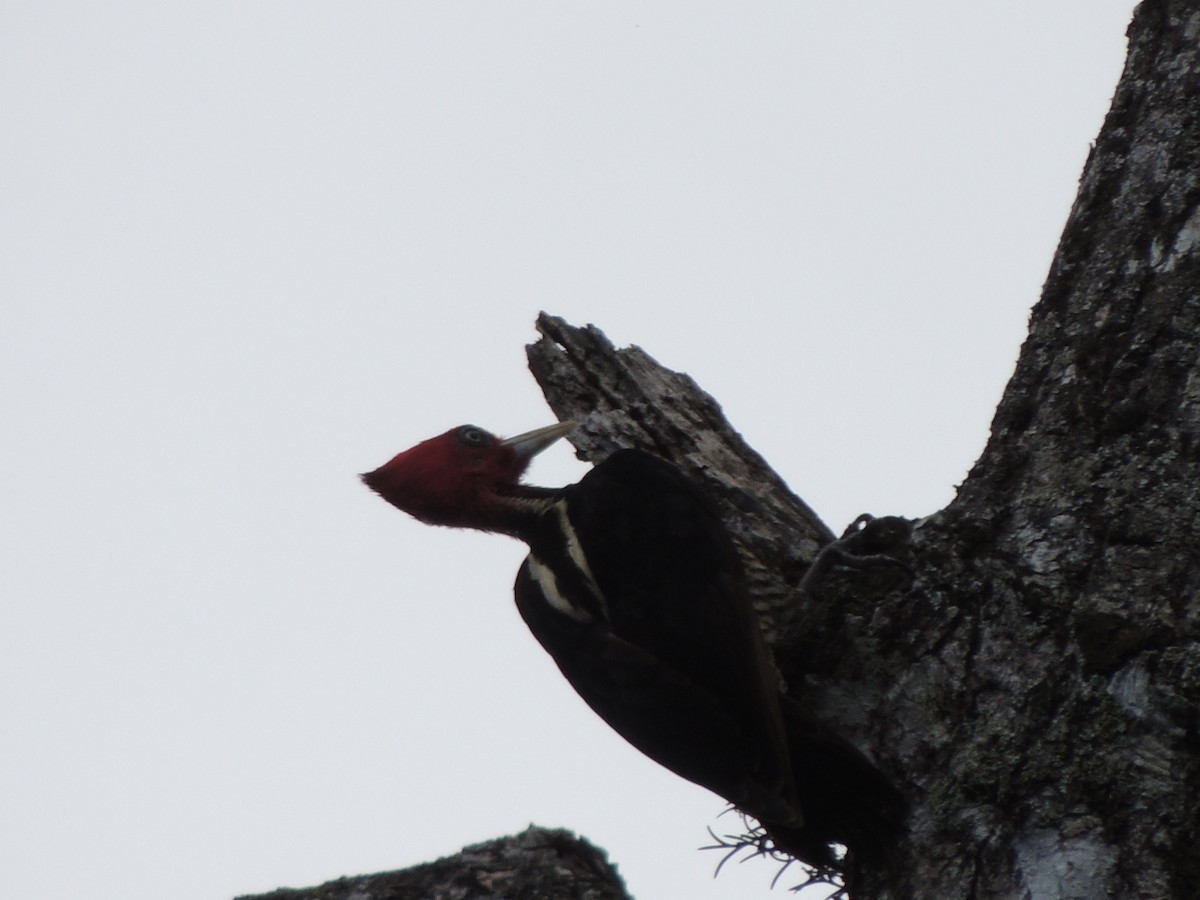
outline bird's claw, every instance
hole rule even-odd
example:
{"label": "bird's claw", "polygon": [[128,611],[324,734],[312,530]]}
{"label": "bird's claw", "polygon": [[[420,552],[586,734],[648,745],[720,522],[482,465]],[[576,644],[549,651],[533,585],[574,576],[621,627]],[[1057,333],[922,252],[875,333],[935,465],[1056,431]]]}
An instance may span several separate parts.
{"label": "bird's claw", "polygon": [[900,570],[911,583],[915,576],[911,567],[891,554],[908,543],[912,530],[912,522],[899,516],[876,517],[869,514],[863,514],[856,518],[844,531],[842,537],[823,547],[801,581],[799,587],[800,591],[811,596],[820,580],[835,566],[861,570],[884,568]]}

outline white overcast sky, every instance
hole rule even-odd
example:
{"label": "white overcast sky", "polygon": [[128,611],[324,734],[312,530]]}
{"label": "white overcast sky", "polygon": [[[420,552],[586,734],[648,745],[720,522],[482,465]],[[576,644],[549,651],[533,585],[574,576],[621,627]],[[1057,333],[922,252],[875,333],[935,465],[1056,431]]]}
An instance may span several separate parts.
{"label": "white overcast sky", "polygon": [[[640,758],[582,705],[525,629],[511,602],[511,582],[524,550],[507,538],[421,527],[365,491],[355,477],[415,442],[466,420],[507,435],[552,421],[522,355],[538,309],[591,323],[697,378],[794,488],[837,530],[858,513],[924,515],[944,505],[979,453],[1122,64],[1131,0],[1023,0],[1001,4],[942,2],[197,2],[6,2],[0,8],[0,299],[0,492],[0,897],[205,900],[411,865],[535,823],[575,828],[608,849],[639,899],[767,897],[772,867],[751,862],[711,879],[717,856],[696,852],[724,803]],[[582,473],[565,444],[540,459],[533,478],[560,484]]]}

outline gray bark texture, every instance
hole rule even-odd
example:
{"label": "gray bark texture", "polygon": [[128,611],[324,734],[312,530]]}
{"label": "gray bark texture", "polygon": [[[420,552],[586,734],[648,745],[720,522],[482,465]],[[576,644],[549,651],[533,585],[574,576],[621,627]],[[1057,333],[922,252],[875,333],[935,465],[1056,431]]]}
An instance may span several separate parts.
{"label": "gray bark texture", "polygon": [[241,897],[234,900],[630,900],[619,877],[600,849],[566,831],[531,827],[520,834],[466,847],[456,855],[401,871],[341,878],[313,888],[281,889],[265,894]]}
{"label": "gray bark texture", "polygon": [[1016,369],[997,412],[988,446],[950,506],[913,526],[901,556],[915,573],[911,584],[897,586],[893,574],[835,568],[806,596],[796,582],[831,534],[727,424],[716,405],[685,376],[664,370],[638,348],[615,351],[600,332],[543,316],[529,362],[556,414],[583,423],[574,440],[584,457],[597,458],[619,446],[639,446],[670,458],[704,484],[721,504],[753,577],[755,599],[791,692],[870,754],[913,802],[908,831],[884,865],[848,873],[854,896],[885,898],[1200,898],[1200,279],[1200,5],[1194,0],[1146,0],[1134,13],[1127,66],[1090,159]]}
{"label": "gray bark texture", "polygon": [[[637,446],[667,457],[706,486],[720,505],[743,556],[760,616],[790,693],[870,754],[913,804],[907,828],[887,859],[869,868],[852,865],[846,877],[856,898],[1034,898],[1200,898],[1200,0],[1145,0],[1134,13],[1126,68],[1092,153],[1014,374],[997,411],[987,447],[950,506],[927,519],[861,531],[862,553],[890,552],[912,568],[911,580],[891,570],[834,567],[807,591],[799,583],[832,533],[727,423],[718,405],[688,377],[665,369],[637,347],[616,350],[595,327],[577,328],[544,314],[537,323],[543,338],[528,348],[530,366],[558,417],[582,423],[572,438],[581,455],[597,461],[617,447]],[[402,873],[266,895],[276,900],[297,898],[622,897],[619,882],[590,846],[539,831],[465,850],[462,855]],[[540,887],[561,873],[564,887]]]}

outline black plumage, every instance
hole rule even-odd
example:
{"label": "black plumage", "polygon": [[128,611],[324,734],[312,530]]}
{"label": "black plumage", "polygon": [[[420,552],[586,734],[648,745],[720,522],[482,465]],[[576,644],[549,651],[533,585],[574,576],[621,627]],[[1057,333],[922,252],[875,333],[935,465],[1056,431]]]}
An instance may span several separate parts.
{"label": "black plumage", "polygon": [[[549,508],[530,521],[521,535],[532,551],[518,575],[515,590],[517,605],[528,626],[584,700],[619,733],[653,759],[757,816],[799,822],[786,741],[774,686],[776,677],[745,593],[738,556],[711,502],[674,467],[642,451],[626,450],[613,454],[576,484],[562,490]],[[553,584],[532,574],[541,566],[554,575]],[[580,610],[578,616],[563,612],[563,600]]]}
{"label": "black plumage", "polygon": [[503,532],[521,539],[531,548],[514,584],[518,609],[530,629],[586,703],[631,744],[677,774],[711,790],[760,821],[778,848],[814,866],[838,866],[829,844],[842,843],[854,851],[876,853],[896,830],[904,807],[899,794],[861,753],[785,694],[753,612],[736,549],[712,501],[673,465],[640,450],[617,451],[573,485],[553,490],[519,483],[530,458],[570,428],[568,423],[503,441],[473,426],[463,426],[404,452],[363,479],[386,500],[428,522]]}

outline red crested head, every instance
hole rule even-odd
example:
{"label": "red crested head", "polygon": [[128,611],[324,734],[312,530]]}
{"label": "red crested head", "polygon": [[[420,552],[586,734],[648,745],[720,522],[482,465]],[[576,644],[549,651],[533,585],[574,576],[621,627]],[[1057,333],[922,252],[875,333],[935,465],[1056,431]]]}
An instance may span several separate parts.
{"label": "red crested head", "polygon": [[463,425],[402,452],[377,469],[361,476],[365,484],[394,506],[426,523],[486,530],[504,530],[515,500],[530,490],[519,483],[533,456],[573,428],[575,423],[566,422],[540,429],[506,440],[497,437],[478,427]]}

